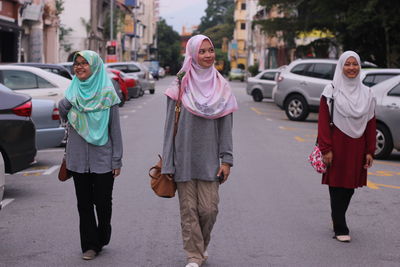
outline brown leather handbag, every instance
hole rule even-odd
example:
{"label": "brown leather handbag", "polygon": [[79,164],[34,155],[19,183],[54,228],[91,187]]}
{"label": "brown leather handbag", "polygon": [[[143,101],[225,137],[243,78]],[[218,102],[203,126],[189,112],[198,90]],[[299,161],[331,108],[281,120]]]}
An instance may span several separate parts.
{"label": "brown leather handbag", "polygon": [[66,159],[64,155],[60,169],[58,175],[58,179],[63,182],[66,181],[72,177],[71,173],[70,173],[66,167]]}
{"label": "brown leather handbag", "polygon": [[[176,188],[176,184],[173,178],[161,173],[162,163],[162,157],[158,155],[159,159],[157,163],[152,167],[151,167],[149,171],[149,175],[151,179],[151,187],[157,196],[165,198],[171,198],[175,196]],[[179,119],[181,108],[181,79],[183,76],[179,80],[179,95],[175,107],[174,133],[173,137],[175,143],[175,136],[176,136]]]}
{"label": "brown leather handbag", "polygon": [[66,181],[72,177],[72,176],[71,172],[67,169],[66,164],[66,148],[68,141],[68,124],[64,127],[66,127],[66,143],[65,147],[64,154],[60,168],[58,175],[58,179],[63,182]]}

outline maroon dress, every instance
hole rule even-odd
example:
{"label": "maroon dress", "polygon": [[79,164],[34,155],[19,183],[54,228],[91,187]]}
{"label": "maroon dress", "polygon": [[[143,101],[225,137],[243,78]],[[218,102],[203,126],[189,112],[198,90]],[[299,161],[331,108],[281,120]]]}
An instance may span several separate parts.
{"label": "maroon dress", "polygon": [[330,116],[326,98],[322,95],[320,103],[318,125],[318,143],[322,153],[325,154],[332,150],[333,156],[332,163],[322,178],[322,184],[326,184],[332,187],[350,188],[349,189],[365,186],[367,183],[367,170],[363,168],[366,161],[366,154],[374,155],[376,143],[376,121],[374,116],[368,123],[362,136],[358,138],[353,138],[347,135],[335,126],[330,127]]}

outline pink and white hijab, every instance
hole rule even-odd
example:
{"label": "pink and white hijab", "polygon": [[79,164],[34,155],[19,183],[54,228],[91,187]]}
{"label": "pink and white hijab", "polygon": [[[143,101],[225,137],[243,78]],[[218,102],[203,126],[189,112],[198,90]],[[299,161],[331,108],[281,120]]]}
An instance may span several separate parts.
{"label": "pink and white hijab", "polygon": [[[179,73],[185,72],[181,85],[183,90],[181,99],[184,107],[193,114],[208,119],[214,119],[222,117],[236,111],[238,108],[237,102],[228,83],[222,75],[218,72],[214,66],[207,68],[202,67],[198,63],[198,55],[201,44],[204,40],[208,40],[212,44],[211,40],[207,37],[203,35],[196,35],[190,38],[186,46],[186,52],[183,65]],[[171,86],[166,90],[165,94],[173,100],[177,100],[179,92],[178,84],[178,80],[175,80]]]}

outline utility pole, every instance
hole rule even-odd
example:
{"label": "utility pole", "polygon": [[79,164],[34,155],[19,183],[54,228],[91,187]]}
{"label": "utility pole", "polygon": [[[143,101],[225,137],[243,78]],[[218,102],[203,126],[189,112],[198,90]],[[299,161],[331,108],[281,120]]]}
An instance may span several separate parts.
{"label": "utility pole", "polygon": [[114,25],[113,27],[114,23],[113,21],[114,19],[114,0],[110,0],[110,41],[114,39],[113,36],[114,36],[113,31]]}
{"label": "utility pole", "polygon": [[94,51],[98,52],[98,45],[97,41],[98,37],[97,31],[98,23],[98,0],[91,0],[90,3],[90,20],[91,30],[89,34],[89,49]]}

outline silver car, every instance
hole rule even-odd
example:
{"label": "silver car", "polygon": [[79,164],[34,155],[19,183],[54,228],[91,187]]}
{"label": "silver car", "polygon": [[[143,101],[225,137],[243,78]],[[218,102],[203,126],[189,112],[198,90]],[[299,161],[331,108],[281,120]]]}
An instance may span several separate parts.
{"label": "silver car", "polygon": [[60,118],[58,109],[55,104],[54,100],[32,99],[32,112],[31,117],[36,129],[36,147],[38,150],[41,149],[51,148],[59,146],[64,138],[65,132],[65,128],[61,126]]}
{"label": "silver car", "polygon": [[389,157],[393,150],[393,148],[400,151],[400,76],[396,76],[392,78],[371,87],[376,96],[377,102],[376,111],[375,111],[377,122],[377,142],[376,146],[375,157],[382,159]]}
{"label": "silver car", "polygon": [[361,79],[363,83],[367,86],[371,87],[379,83],[398,75],[400,75],[400,69],[389,69],[381,68],[383,69],[377,68],[373,68],[375,69],[362,69],[361,74]]}
{"label": "silver car", "polygon": [[337,62],[337,60],[325,59],[299,59],[294,61],[281,71],[277,79],[277,85],[276,90],[274,93],[274,102],[280,107],[285,110],[287,116],[290,120],[301,121],[306,119],[310,112],[318,112],[321,93],[326,85],[332,82],[333,77]]}
{"label": "silver car", "polygon": [[5,166],[2,154],[0,152],[0,211],[2,207],[2,203],[5,187]]}
{"label": "silver car", "polygon": [[155,90],[155,81],[149,71],[142,63],[138,62],[132,62],[124,62],[106,63],[105,65],[106,67],[119,70],[125,73],[128,77],[130,76],[135,79],[139,79],[143,91],[148,91],[151,93],[149,94],[154,94]]}
{"label": "silver car", "polygon": [[255,102],[259,102],[263,100],[263,98],[272,98],[272,95],[273,89],[276,84],[275,78],[276,74],[280,71],[277,69],[268,69],[270,70],[265,70],[261,72],[254,77],[251,77],[247,79],[247,85],[246,90],[248,95],[251,95],[253,99]]}

